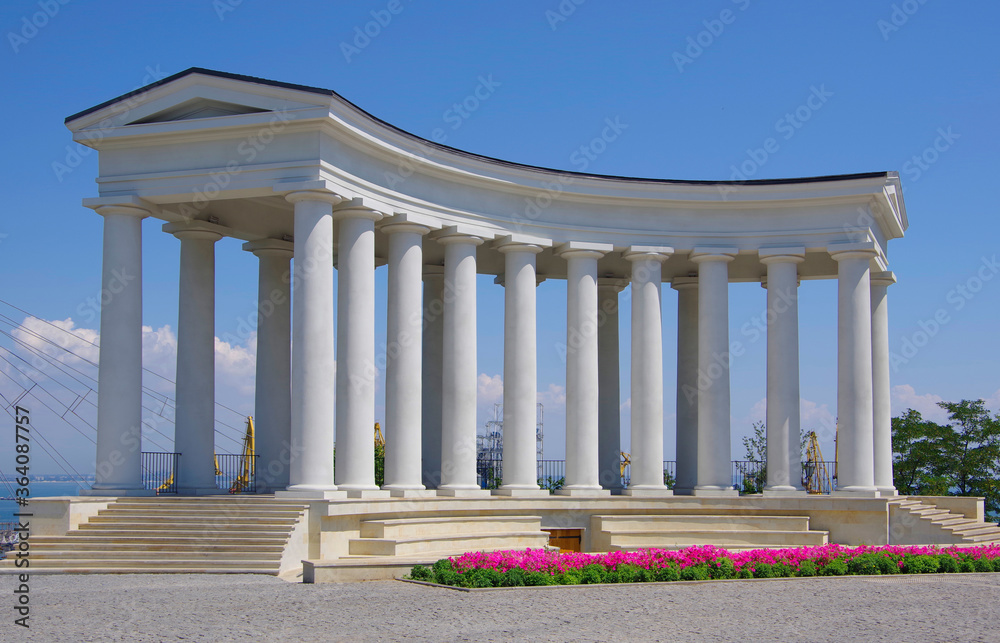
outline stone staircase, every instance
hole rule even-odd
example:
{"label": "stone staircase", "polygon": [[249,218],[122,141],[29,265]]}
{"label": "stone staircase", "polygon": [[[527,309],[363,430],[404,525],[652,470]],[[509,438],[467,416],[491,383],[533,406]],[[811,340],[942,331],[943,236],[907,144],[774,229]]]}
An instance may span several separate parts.
{"label": "stone staircase", "polygon": [[899,544],[951,544],[969,546],[994,543],[1000,543],[1000,526],[942,508],[925,500],[915,500],[907,498],[889,501],[891,516],[891,530],[896,527],[899,534],[893,534],[893,542]]}
{"label": "stone staircase", "polygon": [[428,517],[361,521],[360,537],[349,541],[349,556],[425,556],[432,555],[440,557],[473,551],[488,551],[508,549],[541,548],[548,544],[549,534],[541,530],[541,518],[537,516],[472,516],[468,517]]}
{"label": "stone staircase", "polygon": [[809,529],[809,518],[803,516],[728,515],[596,515],[591,517],[592,551],[630,550],[649,547],[671,549],[710,544],[720,547],[734,549],[822,545],[828,543],[828,532]]}
{"label": "stone staircase", "polygon": [[242,573],[279,574],[282,555],[293,530],[302,517],[307,505],[267,497],[245,496],[219,498],[205,497],[160,497],[147,498],[120,498],[76,529],[62,536],[31,535],[31,570],[76,573],[164,573]]}

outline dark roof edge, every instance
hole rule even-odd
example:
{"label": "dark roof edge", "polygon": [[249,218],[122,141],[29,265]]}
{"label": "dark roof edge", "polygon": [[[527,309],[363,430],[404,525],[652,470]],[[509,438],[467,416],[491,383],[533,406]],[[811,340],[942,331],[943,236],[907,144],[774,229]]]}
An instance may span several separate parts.
{"label": "dark roof edge", "polygon": [[332,90],[197,67],[192,67],[139,88],[64,118],[67,123],[109,106],[195,73],[211,76],[336,97],[373,120],[386,127],[426,145],[452,153],[505,166],[522,169],[540,170],[554,174],[619,181],[699,185],[769,185],[792,184],[879,178],[889,178],[890,172],[872,172],[777,179],[729,180],[694,180],[646,178],[596,174],[557,169],[514,162],[478,154],[440,144],[403,130],[373,115],[344,98]]}

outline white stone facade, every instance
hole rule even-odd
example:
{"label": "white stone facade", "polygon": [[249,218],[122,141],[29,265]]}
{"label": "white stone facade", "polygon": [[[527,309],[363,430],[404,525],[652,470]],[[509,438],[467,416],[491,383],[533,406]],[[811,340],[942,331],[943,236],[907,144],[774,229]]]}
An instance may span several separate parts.
{"label": "white stone facade", "polygon": [[[654,180],[589,175],[519,165],[446,148],[392,128],[329,91],[194,68],[66,119],[76,141],[100,151],[99,195],[83,203],[105,217],[103,279],[123,270],[141,276],[141,219],[156,217],[181,243],[177,404],[178,485],[185,494],[211,492],[215,243],[225,235],[240,239],[259,259],[260,315],[256,409],[262,487],[315,498],[489,494],[476,483],[476,274],[497,274],[505,289],[504,374],[505,400],[504,484],[495,494],[528,497],[542,493],[535,480],[536,284],[543,279],[567,279],[567,495],[600,496],[615,490],[618,455],[618,292],[631,287],[632,476],[627,495],[655,497],[671,494],[663,484],[663,363],[661,304],[669,283],[678,294],[677,430],[678,493],[731,496],[728,283],[761,282],[767,287],[767,495],[800,494],[798,292],[800,281],[838,279],[838,400],[841,492],[860,497],[894,494],[889,440],[887,286],[895,281],[886,259],[888,241],[903,236],[907,222],[898,175],[884,172],[802,179],[725,182]],[[142,493],[139,467],[142,277],[102,308],[97,494]],[[377,489],[371,464],[375,397],[374,274],[380,264],[388,264],[386,407],[386,486]]]}

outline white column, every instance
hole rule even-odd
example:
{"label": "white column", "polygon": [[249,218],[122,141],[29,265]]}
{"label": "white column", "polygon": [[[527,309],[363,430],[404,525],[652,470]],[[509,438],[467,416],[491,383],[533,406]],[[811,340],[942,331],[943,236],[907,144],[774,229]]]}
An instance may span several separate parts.
{"label": "white column", "polygon": [[601,488],[599,465],[599,417],[600,407],[598,329],[598,290],[597,279],[598,259],[614,248],[609,245],[572,242],[561,245],[558,253],[567,260],[566,422],[566,474],[564,487],[556,492],[560,495],[583,496],[611,495],[609,491]]}
{"label": "white column", "polygon": [[95,210],[104,217],[100,334],[99,383],[95,481],[90,491],[84,491],[80,495],[153,495],[153,491],[144,491],[141,475],[142,293],[141,221],[150,213],[146,210],[132,205],[99,206]]}
{"label": "white column", "polygon": [[422,390],[421,424],[422,428],[422,481],[427,489],[436,489],[441,482],[442,442],[443,333],[444,303],[444,267],[427,265],[423,267],[424,286],[423,297]]}
{"label": "white column", "polygon": [[619,341],[619,294],[627,284],[627,280],[614,278],[598,278],[599,316],[598,344],[599,390],[598,420],[599,480],[603,488],[616,492],[623,490],[621,479],[621,420]]}
{"label": "white column", "polygon": [[692,495],[719,496],[739,495],[732,485],[730,430],[730,367],[728,297],[728,264],[737,254],[736,248],[695,248],[690,259],[698,265],[698,446],[697,483]]}
{"label": "white column", "polygon": [[340,196],[315,190],[289,193],[285,198],[294,204],[294,270],[293,283],[291,457],[289,495],[328,498],[345,497],[334,484],[334,440],[335,378],[333,292],[333,205],[341,202]]}
{"label": "white column", "polygon": [[665,487],[663,479],[663,391],[661,302],[662,264],[673,252],[671,248],[646,247],[632,246],[623,256],[632,263],[631,288],[632,292],[631,409],[631,477],[629,487],[623,493],[635,496],[667,496],[673,493]]}
{"label": "white column", "polygon": [[187,223],[168,223],[162,227],[181,240],[177,345],[175,436],[175,449],[179,453],[176,479],[179,495],[190,495],[223,493],[217,487],[215,480],[214,408],[215,404],[215,244],[223,235],[224,228],[200,220]]}
{"label": "white column", "polygon": [[698,279],[693,277],[677,277],[672,280],[672,288],[678,291],[677,350],[676,419],[676,480],[674,490],[675,495],[691,495],[697,483],[698,437]]}
{"label": "white column", "polygon": [[429,495],[422,482],[422,435],[421,431],[422,383],[422,236],[431,230],[426,226],[412,222],[404,215],[397,215],[379,229],[388,236],[387,341],[385,421],[385,488],[398,497]]}
{"label": "white column", "polygon": [[375,483],[374,463],[375,349],[374,277],[375,269],[375,240],[374,223],[382,218],[381,214],[352,202],[334,210],[333,215],[338,222],[337,270],[337,292],[336,457],[335,478],[338,489],[348,492],[348,497],[360,498],[389,497],[389,492],[380,490]]}
{"label": "white column", "polygon": [[445,289],[443,330],[442,391],[442,481],[437,490],[438,495],[471,497],[491,495],[489,491],[481,489],[477,483],[476,458],[477,363],[476,284],[476,248],[483,242],[482,238],[455,228],[449,228],[436,235],[437,241],[445,246]]}
{"label": "white column", "polygon": [[243,249],[253,253],[259,260],[255,404],[254,415],[257,489],[257,493],[270,493],[288,487],[291,451],[291,283],[290,262],[293,255],[292,242],[276,239],[263,239],[243,244]]}
{"label": "white column", "polygon": [[887,288],[897,281],[892,272],[878,272],[871,275],[873,398],[874,483],[882,496],[895,496],[897,492],[894,486],[891,435],[889,339]]}
{"label": "white column", "polygon": [[804,261],[805,249],[801,247],[760,249],[759,255],[767,270],[766,278],[767,298],[766,316],[767,332],[767,354],[766,377],[767,384],[766,433],[767,479],[764,495],[799,495],[804,493],[801,482],[800,405],[798,319],[798,283],[797,264]]}
{"label": "white column", "polygon": [[877,254],[870,244],[846,243],[828,246],[828,250],[838,264],[838,494],[878,497],[879,493],[874,482],[874,465],[872,337],[870,262]]}

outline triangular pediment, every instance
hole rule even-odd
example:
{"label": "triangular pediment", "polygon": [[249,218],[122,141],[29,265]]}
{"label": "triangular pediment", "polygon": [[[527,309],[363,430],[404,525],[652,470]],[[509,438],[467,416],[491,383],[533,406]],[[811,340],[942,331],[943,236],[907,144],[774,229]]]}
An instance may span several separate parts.
{"label": "triangular pediment", "polygon": [[247,114],[273,111],[256,107],[202,98],[195,98],[177,105],[142,118],[128,122],[127,124],[140,124],[166,122]]}

